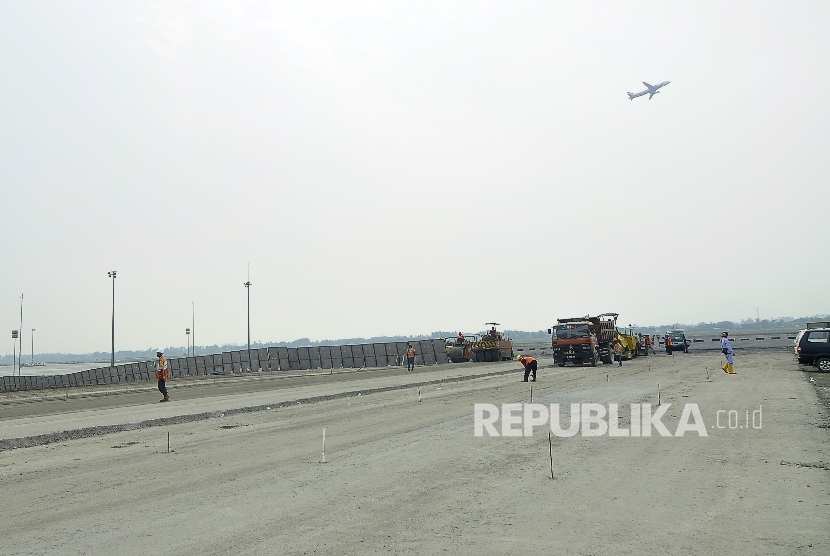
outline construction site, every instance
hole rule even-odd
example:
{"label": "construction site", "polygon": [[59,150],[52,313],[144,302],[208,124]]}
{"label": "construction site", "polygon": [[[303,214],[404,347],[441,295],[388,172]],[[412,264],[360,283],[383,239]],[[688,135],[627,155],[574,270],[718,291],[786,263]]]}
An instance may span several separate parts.
{"label": "construction site", "polygon": [[6,340],[0,353],[0,556],[575,555],[821,556],[830,554],[830,307],[826,293],[830,157],[830,2],[566,2],[100,1],[0,1],[0,165],[2,172],[0,315]]}
{"label": "construction site", "polygon": [[[830,545],[825,517],[830,498],[827,392],[830,381],[813,380],[792,360],[792,340],[763,338],[736,350],[737,376],[721,371],[722,356],[711,341],[689,341],[689,349],[670,355],[659,337],[655,351],[640,354],[640,336],[614,326],[617,314],[559,319],[551,330],[550,345],[514,344],[490,323],[489,331],[421,343],[415,373],[404,373],[396,347],[351,348],[347,359],[343,348],[293,353],[276,349],[250,356],[178,362],[168,383],[173,403],[159,405],[148,365],[108,373],[82,373],[72,381],[8,388],[0,396],[0,479],[6,507],[0,544],[9,555],[49,552],[94,554],[199,553],[429,553],[445,550],[463,554],[512,552],[519,548],[582,554],[640,554],[644,537],[656,551],[672,553],[823,554]],[[665,438],[554,437],[542,428],[520,438],[475,437],[470,420],[474,404],[568,404],[587,400],[601,404],[667,407],[663,421],[672,431],[685,403],[695,402],[708,434]],[[523,385],[516,355],[532,355],[540,362],[538,382]],[[625,346],[624,364],[608,364],[615,342]],[[623,409],[618,426],[632,427],[634,416]],[[165,527],[179,532],[168,537],[150,534]],[[659,502],[643,504],[645,492]]]}

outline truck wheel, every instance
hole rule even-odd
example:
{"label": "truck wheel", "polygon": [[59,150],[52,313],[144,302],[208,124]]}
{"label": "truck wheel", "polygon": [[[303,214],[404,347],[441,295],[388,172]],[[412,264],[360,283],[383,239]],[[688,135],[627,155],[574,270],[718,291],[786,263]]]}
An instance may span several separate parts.
{"label": "truck wheel", "polygon": [[830,358],[824,357],[820,357],[822,358],[817,359],[815,364],[818,369],[823,372],[830,372]]}

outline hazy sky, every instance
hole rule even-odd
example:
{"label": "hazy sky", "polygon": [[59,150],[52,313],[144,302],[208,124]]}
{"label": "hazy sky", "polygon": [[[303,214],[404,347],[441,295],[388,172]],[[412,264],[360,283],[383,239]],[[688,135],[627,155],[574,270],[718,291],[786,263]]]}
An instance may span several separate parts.
{"label": "hazy sky", "polygon": [[[195,301],[197,344],[246,342],[246,268],[250,262],[252,339],[264,341],[481,330],[487,320],[525,331],[547,328],[557,317],[616,311],[625,324],[710,321],[795,316],[830,312],[830,226],[830,2],[631,2],[617,2],[61,2],[0,2],[0,246],[0,320],[6,329],[0,351],[11,351],[10,329],[19,328],[19,296],[24,293],[25,352],[34,327],[36,352],[110,350],[111,289],[107,271],[116,269],[116,349],[182,345]],[[672,82],[651,100],[625,96],[666,79]]]}

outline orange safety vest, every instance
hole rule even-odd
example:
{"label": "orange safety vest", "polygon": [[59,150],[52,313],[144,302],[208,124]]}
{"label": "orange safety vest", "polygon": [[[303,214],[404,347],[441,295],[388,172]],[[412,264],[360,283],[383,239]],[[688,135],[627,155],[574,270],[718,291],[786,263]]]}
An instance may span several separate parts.
{"label": "orange safety vest", "polygon": [[530,356],[525,356],[520,359],[520,362],[525,366],[537,360]]}
{"label": "orange safety vest", "polygon": [[167,380],[169,377],[169,371],[167,362],[166,358],[162,355],[157,362],[158,368],[156,371],[156,380]]}
{"label": "orange safety vest", "polygon": [[411,347],[407,349],[406,353],[406,357],[410,359],[411,359],[415,357],[415,352],[414,348],[411,348]]}

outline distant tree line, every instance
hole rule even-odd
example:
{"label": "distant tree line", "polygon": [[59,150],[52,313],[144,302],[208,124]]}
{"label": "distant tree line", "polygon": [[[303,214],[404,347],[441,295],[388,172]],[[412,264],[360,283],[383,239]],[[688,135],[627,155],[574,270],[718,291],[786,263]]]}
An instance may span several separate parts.
{"label": "distant tree line", "polygon": [[[749,332],[779,330],[795,331],[804,328],[808,322],[825,321],[830,320],[830,314],[819,314],[813,316],[797,318],[782,317],[777,319],[745,319],[738,323],[727,321],[690,324],[679,323],[654,326],[633,326],[635,333],[660,335],[673,328],[682,329],[688,333],[703,334],[715,334],[725,330],[732,332]],[[289,342],[251,343],[251,349],[279,346],[283,347],[310,347],[314,346],[371,343],[403,342],[434,338],[451,338],[456,336],[459,331],[437,331],[428,335],[360,337],[331,340],[312,341],[308,338],[302,338]],[[62,353],[47,353],[35,354],[34,363],[100,363],[104,365],[109,364],[111,356],[110,352],[93,352],[84,354]],[[543,341],[549,338],[547,330],[531,331],[504,330],[505,334],[514,341],[521,342]],[[116,351],[115,355],[116,361],[142,361],[154,358],[157,348],[148,348],[144,350]],[[247,348],[247,344],[223,344],[225,345],[195,346],[195,355],[205,355],[238,350]],[[187,348],[183,346],[165,347],[165,353],[171,357],[186,357]],[[0,357],[0,365],[12,365],[12,353]],[[24,365],[32,361],[31,356],[24,353],[22,360]],[[626,325],[618,323],[621,329]]]}

